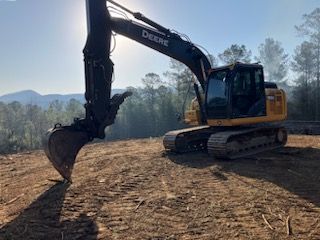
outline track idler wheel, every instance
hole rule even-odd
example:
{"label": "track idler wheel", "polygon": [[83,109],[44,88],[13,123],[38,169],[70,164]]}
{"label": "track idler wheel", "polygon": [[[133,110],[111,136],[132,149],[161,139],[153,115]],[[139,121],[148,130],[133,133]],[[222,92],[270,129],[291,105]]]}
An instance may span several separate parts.
{"label": "track idler wheel", "polygon": [[276,140],[279,144],[280,143],[284,146],[287,142],[288,135],[286,130],[285,128],[281,128],[277,131],[276,136]]}
{"label": "track idler wheel", "polygon": [[72,172],[76,157],[81,148],[88,142],[89,142],[89,138],[87,132],[74,129],[72,126],[65,126],[57,125],[52,129],[48,130],[45,136],[43,144],[45,152],[48,158],[54,167],[60,174],[63,178],[71,182],[71,178]]}

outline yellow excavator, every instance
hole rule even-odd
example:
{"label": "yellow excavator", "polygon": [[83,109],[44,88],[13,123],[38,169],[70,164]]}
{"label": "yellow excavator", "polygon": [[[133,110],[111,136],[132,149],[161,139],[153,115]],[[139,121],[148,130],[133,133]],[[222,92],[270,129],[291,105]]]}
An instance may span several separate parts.
{"label": "yellow excavator", "polygon": [[[280,147],[285,145],[287,140],[287,130],[277,123],[286,119],[287,115],[287,111],[286,96],[284,91],[277,88],[276,84],[264,81],[263,68],[260,64],[246,64],[238,62],[230,65],[209,70],[209,74],[206,83],[206,90],[204,96],[200,96],[203,107],[203,116],[201,113],[201,108],[198,99],[194,99],[191,104],[190,110],[186,111],[185,116],[185,122],[198,127],[191,128],[174,131],[167,133],[164,138],[164,145],[167,150],[178,152],[185,152],[203,149],[207,149],[209,154],[217,158],[233,159],[250,155],[275,148]],[[204,114],[205,120],[202,119]]]}
{"label": "yellow excavator", "polygon": [[[84,119],[77,119],[69,126],[64,126],[57,124],[47,132],[44,142],[45,153],[58,172],[67,180],[71,182],[71,176],[76,157],[80,149],[87,143],[96,138],[104,139],[105,135],[105,128],[114,123],[119,107],[131,93],[127,92],[110,97],[113,71],[114,65],[110,58],[110,49],[112,32],[125,36],[185,64],[192,72],[196,78],[193,85],[196,97],[192,102],[190,108],[185,114],[185,122],[194,127],[168,132],[164,137],[163,142],[166,150],[180,153],[205,149],[216,158],[238,158],[286,145],[287,135],[286,129],[277,123],[286,119],[287,113],[286,97],[284,91],[277,88],[277,84],[264,82],[263,67],[259,64],[248,64],[237,62],[233,64],[217,68],[212,67],[206,55],[194,44],[188,39],[174,31],[164,27],[138,12],[134,12],[111,0],[86,0],[88,35],[84,50],[85,80],[86,89],[85,96],[86,102],[85,106],[86,114]],[[123,17],[114,17],[109,14],[109,3],[118,9]],[[130,19],[126,14],[131,14],[138,22]]]}

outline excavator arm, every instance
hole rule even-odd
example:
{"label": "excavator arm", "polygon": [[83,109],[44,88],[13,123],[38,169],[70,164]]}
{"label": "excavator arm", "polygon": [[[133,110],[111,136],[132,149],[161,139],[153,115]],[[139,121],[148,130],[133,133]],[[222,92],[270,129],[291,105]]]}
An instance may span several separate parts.
{"label": "excavator arm", "polygon": [[[69,126],[64,126],[57,124],[51,129],[47,133],[44,139],[44,147],[46,155],[59,173],[66,179],[71,182],[71,176],[76,157],[81,148],[87,143],[96,138],[104,139],[105,135],[105,128],[114,123],[119,107],[131,93],[126,91],[122,94],[117,94],[111,97],[111,89],[113,70],[113,64],[110,58],[110,50],[112,31],[127,37],[177,60],[183,63],[190,68],[197,78],[201,86],[203,92],[205,91],[207,74],[211,68],[210,62],[200,49],[190,42],[183,39],[177,34],[167,29],[138,13],[134,13],[122,6],[110,0],[115,5],[130,13],[137,19],[143,22],[144,25],[128,19],[111,17],[106,4],[106,0],[86,0],[87,22],[88,34],[86,44],[83,51],[84,57],[86,90],[85,95],[86,102],[85,106],[86,114],[84,119],[75,119],[73,123]],[[206,124],[206,118],[197,83],[195,81],[194,88],[199,102],[202,122]]]}

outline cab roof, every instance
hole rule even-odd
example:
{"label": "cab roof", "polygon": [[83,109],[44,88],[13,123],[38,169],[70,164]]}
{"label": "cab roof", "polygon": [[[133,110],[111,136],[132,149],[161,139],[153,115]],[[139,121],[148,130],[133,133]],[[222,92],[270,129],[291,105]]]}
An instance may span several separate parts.
{"label": "cab roof", "polygon": [[228,69],[232,70],[236,67],[240,66],[241,67],[250,67],[259,68],[263,68],[263,66],[259,63],[248,63],[238,62],[234,62],[236,63],[221,66],[217,67],[211,69],[211,71],[221,70],[224,69]]}

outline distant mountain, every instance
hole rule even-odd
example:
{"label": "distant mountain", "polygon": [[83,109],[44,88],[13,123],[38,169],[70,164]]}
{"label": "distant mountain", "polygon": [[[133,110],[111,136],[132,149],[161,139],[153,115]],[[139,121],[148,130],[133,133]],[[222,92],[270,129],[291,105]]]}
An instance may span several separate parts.
{"label": "distant mountain", "polygon": [[[64,102],[68,102],[69,100],[74,99],[83,103],[85,102],[84,95],[83,93],[79,94],[68,94],[64,95],[58,94],[54,94],[42,95],[32,90],[23,90],[25,91],[21,91],[0,96],[0,102],[8,103],[16,101],[20,102],[22,104],[32,104],[40,106],[44,108],[48,107],[50,103],[56,100]],[[122,89],[112,89],[112,94],[121,93],[125,91]]]}

